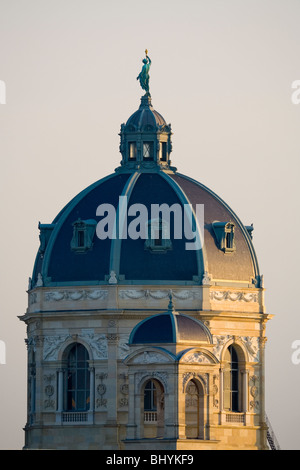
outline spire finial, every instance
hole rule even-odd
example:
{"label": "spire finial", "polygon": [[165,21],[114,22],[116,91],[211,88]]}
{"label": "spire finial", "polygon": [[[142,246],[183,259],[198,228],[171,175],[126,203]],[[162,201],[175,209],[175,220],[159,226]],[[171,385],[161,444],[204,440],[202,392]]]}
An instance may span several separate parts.
{"label": "spire finial", "polygon": [[142,60],[143,64],[144,64],[140,73],[137,78],[140,82],[142,89],[146,91],[146,95],[150,95],[149,88],[149,70],[151,65],[151,61],[148,55],[148,51],[146,48],[145,53],[146,57]]}

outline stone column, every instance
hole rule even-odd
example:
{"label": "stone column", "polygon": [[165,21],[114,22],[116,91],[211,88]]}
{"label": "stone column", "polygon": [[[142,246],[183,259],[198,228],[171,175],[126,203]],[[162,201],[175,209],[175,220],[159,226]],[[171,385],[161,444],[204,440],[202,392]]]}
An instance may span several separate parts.
{"label": "stone column", "polygon": [[224,422],[224,412],[223,408],[224,398],[224,372],[223,368],[220,368],[220,388],[219,393],[220,393],[219,397],[220,407],[220,423],[218,424],[223,424]]}
{"label": "stone column", "polygon": [[137,425],[135,421],[135,387],[134,374],[130,374],[129,377],[129,395],[128,410],[128,414],[127,435],[127,439],[135,439],[136,435]]}
{"label": "stone column", "polygon": [[65,369],[61,368],[58,371],[57,375],[58,385],[57,390],[58,388],[57,394],[58,394],[57,399],[57,403],[56,422],[61,424],[62,420],[62,416],[63,408],[64,396],[63,398],[64,392],[64,370]]}
{"label": "stone column", "polygon": [[187,374],[178,374],[178,381],[177,385],[178,391],[178,415],[177,419],[178,423],[178,438],[181,439],[186,439],[186,423],[185,402],[186,397],[185,394],[185,375]]}
{"label": "stone column", "polygon": [[165,410],[164,408],[165,428],[165,439],[177,439],[177,428],[176,424],[177,408],[177,375],[174,371],[174,374],[170,373],[168,383],[168,394],[165,390],[165,398],[164,402]]}
{"label": "stone column", "polygon": [[108,367],[107,390],[107,421],[105,427],[106,428],[105,432],[106,436],[105,447],[107,449],[113,449],[118,448],[119,442],[118,434],[117,405],[118,368],[117,364],[118,356],[118,340],[116,323],[113,319],[109,323],[107,336],[108,346]]}
{"label": "stone column", "polygon": [[35,350],[36,368],[36,384],[35,382],[36,387],[35,414],[35,424],[42,424],[43,399],[44,384],[43,375],[43,338],[38,336],[35,338],[36,352]]}
{"label": "stone column", "polygon": [[242,390],[243,394],[242,399],[242,410],[245,414],[248,410],[248,369],[247,371],[246,369],[242,371]]}
{"label": "stone column", "polygon": [[245,419],[244,423],[247,427],[250,423],[249,421],[250,417],[248,413],[249,408],[248,399],[248,389],[249,375],[249,371],[246,369],[242,371],[242,394],[243,392],[242,401],[242,410],[245,414]]}
{"label": "stone column", "polygon": [[95,371],[94,367],[89,367],[90,377],[90,408],[88,414],[88,421],[91,423],[93,423],[94,414],[95,398]]}
{"label": "stone column", "polygon": [[[268,449],[267,440],[267,431],[265,405],[265,347],[267,340],[266,336],[261,336],[260,339],[260,385],[259,389],[260,399],[260,415],[261,437],[261,450],[265,450]],[[262,325],[262,334],[264,334],[265,325]]]}

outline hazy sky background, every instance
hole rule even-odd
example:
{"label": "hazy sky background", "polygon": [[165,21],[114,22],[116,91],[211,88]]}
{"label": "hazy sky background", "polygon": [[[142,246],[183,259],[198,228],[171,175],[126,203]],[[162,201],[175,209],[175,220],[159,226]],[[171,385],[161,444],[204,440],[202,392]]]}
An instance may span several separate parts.
{"label": "hazy sky background", "polygon": [[267,312],[276,315],[267,325],[266,370],[266,409],[282,449],[300,449],[299,425],[300,417],[300,366],[292,363],[292,342],[300,337],[299,292],[300,246],[299,200],[300,106],[291,103],[292,82],[300,79],[300,4],[299,0],[99,0],[0,0],[0,79],[6,82],[6,105],[0,105],[0,197],[1,289],[0,339],[6,342],[8,363],[0,366],[0,449],[21,449],[24,443],[23,428],[26,422],[26,327],[16,316],[24,314],[27,306],[27,288],[39,242],[38,222],[50,223],[65,204],[85,187],[112,172],[120,163],[119,138],[120,125],[138,108],[142,91],[136,78],[141,69],[145,47],[152,60],[150,84],[153,106],[172,124],[173,136],[172,164],[181,172],[202,182],[226,201],[246,225],[254,224],[254,244],[265,283]]}

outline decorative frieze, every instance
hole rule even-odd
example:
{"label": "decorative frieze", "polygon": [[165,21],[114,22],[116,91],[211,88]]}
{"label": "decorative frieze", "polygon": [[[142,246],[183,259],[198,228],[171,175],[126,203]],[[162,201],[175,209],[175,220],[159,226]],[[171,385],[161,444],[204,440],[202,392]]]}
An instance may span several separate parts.
{"label": "decorative frieze", "polygon": [[238,301],[247,302],[258,302],[258,293],[254,292],[253,293],[247,292],[247,293],[239,291],[235,292],[229,291],[225,291],[221,290],[223,291],[211,291],[210,293],[210,297],[212,301],[222,302],[223,301],[229,301],[234,302]]}
{"label": "decorative frieze", "polygon": [[107,298],[108,292],[107,290],[99,289],[82,289],[80,290],[61,290],[45,292],[44,296],[44,300],[48,302],[52,302],[53,301],[57,302],[62,301],[71,301],[86,300],[84,299],[91,300],[103,300]]}
{"label": "decorative frieze", "polygon": [[124,290],[119,290],[119,297],[122,299],[129,299],[134,300],[147,299],[151,298],[157,300],[168,298],[171,293],[174,298],[180,300],[185,300],[200,299],[200,292],[195,290],[187,290],[189,289],[172,291],[167,289],[165,290],[136,289],[135,289],[128,289]]}

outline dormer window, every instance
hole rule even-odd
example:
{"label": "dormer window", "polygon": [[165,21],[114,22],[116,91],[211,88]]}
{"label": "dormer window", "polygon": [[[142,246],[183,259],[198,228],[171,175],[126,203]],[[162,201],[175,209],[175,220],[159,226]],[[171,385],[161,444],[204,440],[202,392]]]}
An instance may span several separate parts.
{"label": "dormer window", "polygon": [[216,221],[212,223],[212,227],[215,235],[218,248],[226,253],[232,253],[236,250],[235,243],[235,224],[231,222],[220,222]]}
{"label": "dormer window", "polygon": [[225,245],[225,249],[230,250],[234,249],[233,248],[233,233],[231,230],[230,232],[226,232]]}
{"label": "dormer window", "polygon": [[161,253],[166,251],[172,248],[172,244],[170,239],[168,235],[169,233],[169,228],[167,222],[160,219],[153,219],[148,222],[148,238],[145,242],[145,248],[151,250],[149,251]]}
{"label": "dormer window", "polygon": [[93,239],[97,223],[95,220],[84,220],[79,219],[73,223],[73,236],[71,242],[71,247],[72,251],[79,253],[84,253],[93,248]]}
{"label": "dormer window", "polygon": [[153,142],[144,142],[143,145],[143,159],[146,160],[153,160]]}

